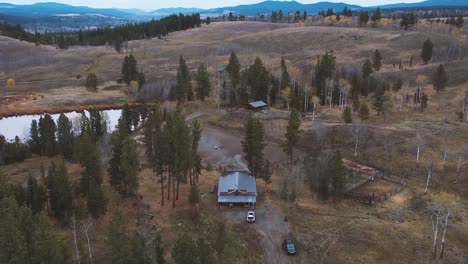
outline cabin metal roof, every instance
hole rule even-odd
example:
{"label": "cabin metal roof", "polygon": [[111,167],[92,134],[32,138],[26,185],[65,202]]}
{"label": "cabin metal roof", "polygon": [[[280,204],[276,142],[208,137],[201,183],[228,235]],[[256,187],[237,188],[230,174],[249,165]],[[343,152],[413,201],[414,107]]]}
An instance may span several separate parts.
{"label": "cabin metal roof", "polygon": [[[219,178],[218,195],[218,202],[223,203],[255,203],[257,194],[256,187],[256,179],[247,172],[239,171],[233,171],[226,173]],[[236,195],[221,195],[221,193],[233,192],[233,189]],[[244,193],[244,189],[246,193],[251,193],[248,195],[241,195]],[[253,193],[255,195],[250,195]]]}
{"label": "cabin metal roof", "polygon": [[257,101],[249,103],[250,106],[256,108],[267,106],[267,104],[263,101]]}

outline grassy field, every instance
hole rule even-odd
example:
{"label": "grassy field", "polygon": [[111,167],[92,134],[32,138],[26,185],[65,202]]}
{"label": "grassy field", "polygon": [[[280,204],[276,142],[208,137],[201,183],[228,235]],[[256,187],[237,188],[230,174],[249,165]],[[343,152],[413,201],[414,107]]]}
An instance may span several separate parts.
{"label": "grassy field", "polygon": [[[298,247],[298,255],[290,260],[297,263],[466,263],[468,259],[468,223],[468,169],[465,165],[457,179],[457,158],[468,146],[468,124],[458,122],[455,112],[461,111],[461,101],[468,86],[468,64],[462,61],[445,63],[450,80],[446,90],[438,94],[427,84],[425,91],[430,96],[429,107],[423,112],[415,111],[410,103],[400,111],[394,110],[384,119],[372,110],[368,126],[369,132],[357,158],[387,169],[392,176],[404,179],[408,184],[408,188],[384,202],[371,207],[348,200],[338,203],[319,201],[311,190],[306,175],[302,195],[296,204],[280,200],[281,172],[275,171],[272,184],[266,188],[259,182],[261,196],[259,205],[274,208],[282,216],[288,216],[288,227]],[[386,31],[364,28],[297,27],[293,25],[246,22],[215,23],[195,29],[172,34],[166,38],[130,42],[128,46],[139,62],[139,69],[145,72],[148,82],[154,84],[151,89],[163,89],[174,80],[179,56],[185,56],[192,71],[203,61],[208,63],[211,72],[226,61],[231,50],[237,52],[244,67],[259,55],[270,70],[278,74],[281,56],[285,56],[290,73],[296,79],[307,80],[317,56],[333,48],[339,65],[357,70],[377,47],[382,53],[384,66],[377,75],[392,79],[409,80],[409,94],[414,93],[416,76],[423,74],[430,76],[438,64],[421,65],[419,56],[422,43],[430,37],[435,46],[442,48],[460,41],[455,36],[407,31]],[[17,83],[15,88],[0,88],[0,115],[82,109],[91,106],[116,107],[126,102],[133,102],[134,98],[123,94],[124,87],[116,83],[125,54],[117,54],[112,47],[72,47],[67,50],[57,50],[51,47],[40,46],[0,37],[1,79],[14,78]],[[218,209],[214,195],[209,194],[200,201],[200,218],[194,222],[192,218],[192,209],[188,202],[188,185],[182,185],[176,209],[172,209],[169,201],[162,207],[159,185],[149,169],[143,169],[140,174],[140,191],[155,217],[152,221],[162,233],[168,260],[177,235],[182,232],[189,232],[195,237],[211,238],[214,223],[226,216]],[[213,153],[213,145],[219,141],[226,142],[226,152],[230,157],[241,151],[239,143],[243,136],[243,124],[250,113],[244,110],[217,110],[211,97],[206,103],[194,102],[184,106],[190,119],[199,118],[206,128],[206,145],[203,154],[204,162],[215,168],[226,163],[220,152]],[[459,199],[447,229],[447,248],[444,260],[432,260],[431,255],[432,234],[430,204],[430,196],[443,191],[456,195]],[[257,229],[235,221],[229,221],[230,242],[225,263],[266,263],[262,258],[265,248]],[[333,143],[335,149],[339,149],[345,158],[353,159],[351,125],[342,122],[340,109],[318,108],[320,120],[327,143]],[[107,215],[95,224],[95,241],[98,248],[104,250],[108,221],[117,208],[125,214],[133,229],[138,212],[131,199],[123,199],[110,189],[105,179],[105,191],[110,203]],[[288,112],[271,108],[268,115],[257,114],[265,128],[269,146],[267,156],[278,161],[285,158],[281,150]],[[28,174],[39,177],[42,163],[46,168],[51,158],[35,157],[22,163],[0,167],[11,182],[24,184]],[[302,134],[298,154],[307,154],[310,147],[317,143],[317,122],[309,118],[302,118]],[[96,72],[100,84],[98,94],[86,93],[84,86],[84,76],[90,72]],[[203,170],[200,182],[200,191],[207,193],[210,185],[216,183],[219,172]],[[424,195],[426,179],[426,166],[432,159],[435,163],[428,194]],[[82,170],[80,166],[69,163],[70,176],[77,180]],[[445,133],[448,150],[447,167],[442,166]],[[416,147],[418,139],[422,142],[420,162],[416,163]],[[400,59],[407,68],[403,71],[397,70]],[[386,162],[386,150],[391,152],[390,163]],[[407,66],[413,56],[415,67]],[[64,228],[64,235],[71,239],[69,231]]]}
{"label": "grassy field", "polygon": [[[127,52],[135,55],[138,61],[138,69],[145,73],[147,81],[151,85],[143,90],[143,95],[150,94],[161,89],[169,89],[174,80],[179,56],[185,56],[190,69],[195,70],[201,62],[207,63],[213,76],[219,65],[226,62],[231,51],[237,52],[243,66],[251,64],[256,56],[260,56],[270,71],[276,74],[279,70],[281,56],[285,56],[291,76],[303,83],[310,78],[310,71],[318,56],[328,50],[334,50],[339,67],[345,66],[352,71],[359,69],[366,58],[370,58],[375,49],[379,49],[383,57],[383,68],[379,75],[392,79],[400,78],[414,81],[418,74],[431,75],[437,65],[420,65],[420,50],[424,41],[430,37],[436,48],[443,48],[461,42],[457,37],[449,35],[404,31],[386,31],[367,28],[300,27],[294,25],[245,22],[215,23],[195,29],[174,33],[163,39],[142,40],[129,42]],[[117,54],[112,46],[98,47],[71,47],[67,50],[60,50],[46,46],[40,46],[3,37],[0,37],[0,46],[2,62],[0,66],[0,81],[4,84],[7,78],[14,78],[17,84],[13,89],[0,88],[0,97],[14,93],[20,98],[22,93],[33,93],[41,96],[35,100],[23,99],[37,111],[50,111],[55,108],[60,110],[60,106],[77,106],[120,105],[133,99],[122,93],[123,87],[114,83],[120,76],[121,65],[125,54]],[[464,73],[468,68],[464,62],[450,62],[445,65],[451,75],[449,85],[464,85],[468,80]],[[86,75],[91,72],[97,73],[100,93],[87,95],[84,88]],[[0,115],[28,113],[26,105],[12,103],[11,107],[0,105]],[[403,73],[397,70],[400,59],[406,69]],[[408,65],[411,56],[415,66],[410,69]],[[220,85],[215,80],[214,85]]]}

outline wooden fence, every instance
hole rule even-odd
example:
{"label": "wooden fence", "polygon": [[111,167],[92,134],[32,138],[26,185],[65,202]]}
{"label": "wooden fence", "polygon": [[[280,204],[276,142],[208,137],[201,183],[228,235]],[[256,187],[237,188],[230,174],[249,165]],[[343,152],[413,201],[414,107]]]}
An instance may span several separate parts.
{"label": "wooden fence", "polygon": [[392,177],[381,175],[376,175],[374,179],[378,179],[380,179],[392,182],[398,185],[396,188],[382,195],[378,196],[374,194],[370,194],[360,193],[355,190],[368,183],[373,180],[373,179],[369,179],[364,183],[354,188],[347,193],[345,197],[356,201],[368,204],[371,206],[377,202],[382,202],[399,193],[404,190],[407,186],[407,182],[405,180],[392,178]]}

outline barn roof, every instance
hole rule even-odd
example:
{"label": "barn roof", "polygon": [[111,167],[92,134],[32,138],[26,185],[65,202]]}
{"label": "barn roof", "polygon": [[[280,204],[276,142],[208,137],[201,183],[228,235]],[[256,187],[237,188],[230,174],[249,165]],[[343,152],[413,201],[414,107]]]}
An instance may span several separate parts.
{"label": "barn roof", "polygon": [[[233,172],[228,172],[219,178],[218,195],[218,202],[223,203],[246,203],[251,202],[255,203],[257,194],[256,187],[256,179],[247,172],[239,171],[231,171]],[[235,189],[235,195],[221,195],[221,193],[232,193]]]}
{"label": "barn roof", "polygon": [[268,105],[263,101],[256,101],[254,102],[249,103],[250,106],[254,108],[264,107]]}

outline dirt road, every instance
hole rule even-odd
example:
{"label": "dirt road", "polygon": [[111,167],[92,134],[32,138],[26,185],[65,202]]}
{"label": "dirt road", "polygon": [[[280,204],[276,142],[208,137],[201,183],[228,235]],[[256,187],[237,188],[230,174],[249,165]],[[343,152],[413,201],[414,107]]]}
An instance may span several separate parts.
{"label": "dirt road", "polygon": [[291,264],[296,263],[296,257],[287,255],[281,246],[283,239],[287,237],[290,233],[288,225],[284,220],[284,216],[274,207],[267,205],[262,205],[254,210],[256,214],[256,222],[251,224],[246,223],[246,214],[249,209],[234,208],[230,209],[226,208],[224,214],[223,212],[225,218],[231,221],[241,222],[251,226],[259,234],[262,245],[261,245],[264,251],[264,263],[271,264]]}
{"label": "dirt road", "polygon": [[[230,169],[247,170],[247,166],[243,162],[241,158],[243,154],[241,142],[244,136],[233,131],[229,131],[225,129],[211,126],[204,126],[201,137],[198,150],[205,162],[209,162],[213,165],[218,164],[226,166]],[[272,142],[266,142],[265,152],[265,158],[274,163],[288,159],[287,158],[280,145]]]}

